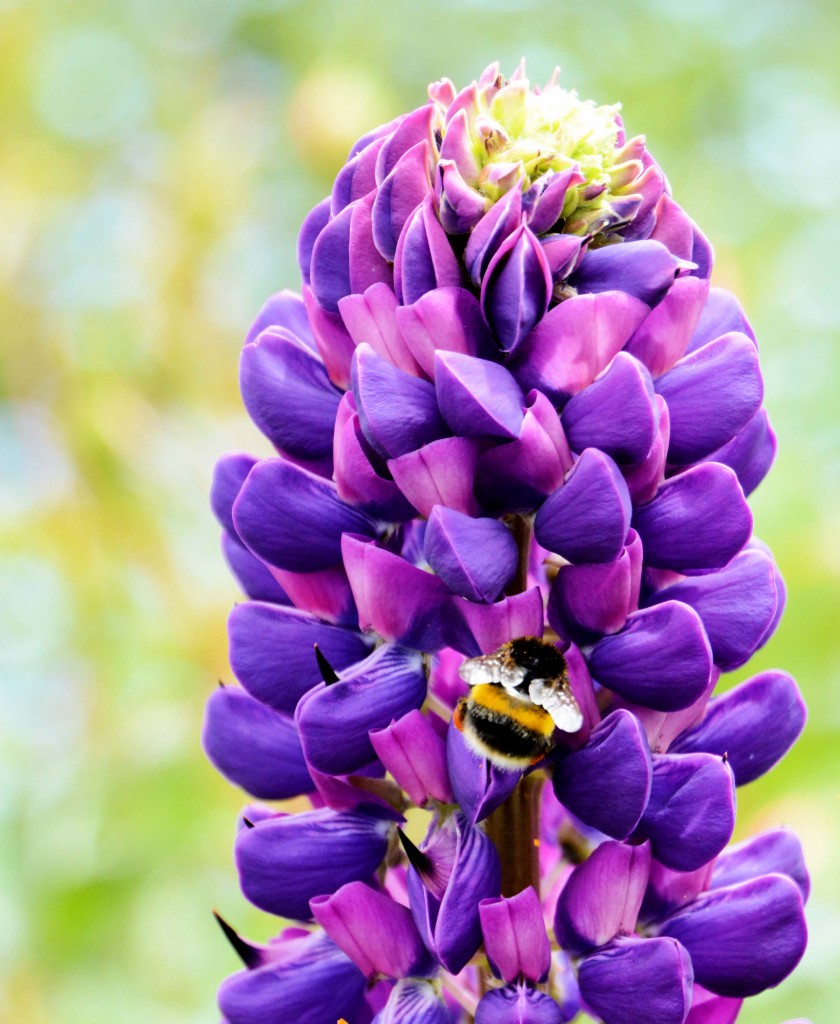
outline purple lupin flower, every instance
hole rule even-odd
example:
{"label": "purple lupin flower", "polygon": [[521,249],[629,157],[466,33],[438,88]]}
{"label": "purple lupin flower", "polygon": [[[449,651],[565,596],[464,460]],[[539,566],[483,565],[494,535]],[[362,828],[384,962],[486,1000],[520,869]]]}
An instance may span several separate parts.
{"label": "purple lupin flower", "polygon": [[712,247],[677,203],[642,137],[627,139],[617,106],[598,106],[551,82],[532,89],[522,64],[508,81],[494,64],[460,93],[447,79],[430,86],[428,103],[359,139],[327,198],[305,218],[298,247],[303,297],[284,292],[268,300],[246,337],[239,370],[244,405],[277,454],[263,460],[234,452],[218,461],[211,496],[225,555],[247,598],[229,615],[230,661],[240,686],[220,688],[208,701],[203,737],[208,757],[225,776],[258,800],[307,799],[310,808],[245,807],[234,848],[242,891],[258,908],[299,923],[265,948],[251,945],[222,925],[246,968],[223,983],[218,1001],[227,1024],[289,1018],[319,1024],[563,1024],[582,1009],[608,1024],[732,1024],[744,999],[784,980],[803,954],[808,878],[796,837],[780,829],[732,846],[737,789],[774,767],[805,726],[805,706],[791,676],[770,670],[714,697],[720,675],[740,667],[772,636],[784,609],[785,587],[771,554],[754,536],[747,498],[772,466],[776,441],[765,410],[755,335],[734,297],[710,285]]}

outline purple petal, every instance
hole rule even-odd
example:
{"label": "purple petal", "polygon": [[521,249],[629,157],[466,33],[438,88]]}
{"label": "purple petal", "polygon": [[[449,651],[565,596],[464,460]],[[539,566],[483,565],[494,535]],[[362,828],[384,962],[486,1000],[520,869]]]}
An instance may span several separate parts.
{"label": "purple petal", "polygon": [[311,900],[312,914],[328,935],[369,979],[379,974],[392,978],[424,975],[432,970],[433,962],[422,942],[409,910],[384,893],[376,891],[359,881],[352,881],[330,895],[317,896]]}
{"label": "purple petal", "polygon": [[439,414],[433,385],[398,369],[373,351],[369,345],[363,343],[355,350],[352,366],[352,385],[355,402],[365,436],[377,453],[384,458],[394,458],[416,450],[448,433],[446,426]]}
{"label": "purple petal", "polygon": [[386,140],[384,136],[372,140],[350,157],[335,179],[331,195],[331,212],[334,217],[349,204],[366,196],[376,185],[375,169],[379,152]]}
{"label": "purple petal", "polygon": [[464,261],[472,281],[476,286],[480,285],[490,263],[502,244],[522,224],[522,197],[520,189],[511,189],[504,197],[490,207],[489,211],[481,219],[471,233],[464,252]]}
{"label": "purple petal", "polygon": [[559,282],[565,281],[579,263],[583,255],[585,242],[583,238],[566,234],[554,234],[541,237],[540,241],[554,281]]}
{"label": "purple petal", "polygon": [[393,262],[401,231],[409,218],[431,190],[431,182],[429,172],[430,150],[428,141],[424,138],[409,149],[400,157],[379,187],[372,209],[373,223],[373,238],[378,250],[385,259]]}
{"label": "purple petal", "polygon": [[716,856],[731,838],[735,820],[735,802],[734,779],[724,760],[711,754],[653,755],[653,773],[650,799],[639,827],[639,832],[650,839],[655,857],[668,867],[678,871],[695,871]]}
{"label": "purple petal", "polygon": [[711,670],[711,651],[699,615],[686,605],[673,601],[631,614],[624,628],[617,634],[605,637],[596,644],[589,658],[589,668],[594,678],[602,685],[631,701],[663,711],[675,711],[689,706],[700,697],[707,685]]}
{"label": "purple petal", "polygon": [[534,526],[536,539],[545,548],[572,562],[603,562],[615,560],[623,549],[630,522],[631,504],[625,483],[615,463],[606,455],[596,449],[585,449],[562,485],[549,497],[537,512]]}
{"label": "purple petal", "polygon": [[562,171],[546,173],[532,184],[523,197],[523,205],[527,211],[530,227],[535,234],[540,235],[550,231],[562,214],[564,202],[569,188],[582,183],[585,180],[578,167],[574,166]]}
{"label": "purple petal", "polygon": [[359,633],[323,623],[302,611],[259,602],[247,602],[234,607],[228,621],[231,665],[239,681],[251,695],[265,704],[288,713],[293,711],[300,697],[321,679],[321,673],[313,652],[314,643],[318,645],[331,665],[339,671],[367,656],[369,645]]}
{"label": "purple petal", "polygon": [[656,411],[657,430],[652,446],[642,461],[631,467],[624,467],[623,473],[633,504],[638,505],[649,502],[656,494],[664,480],[670,434],[670,423],[667,403],[659,396],[655,394],[654,399]]}
{"label": "purple petal", "polygon": [[[575,565],[564,565],[560,567],[550,593],[547,613],[549,622],[561,637],[578,642],[590,642],[595,638],[616,632],[623,627],[629,613],[635,609],[638,599],[641,563],[626,548],[616,560],[611,562]],[[635,544],[640,549],[637,538]]]}
{"label": "purple petal", "polygon": [[716,889],[751,880],[760,876],[773,873],[785,875],[798,885],[804,903],[808,897],[810,890],[810,880],[804,861],[802,845],[796,834],[786,828],[777,828],[726,848],[715,861],[709,888]]}
{"label": "purple petal", "polygon": [[347,882],[366,879],[375,871],[385,856],[393,822],[376,814],[364,812],[336,813],[325,809],[289,815],[279,815],[262,820],[238,833],[234,852],[242,890],[247,899],[261,909],[279,916],[303,920],[312,918],[309,902],[312,897],[334,893]]}
{"label": "purple petal", "polygon": [[479,508],[473,493],[473,483],[477,465],[482,449],[482,443],[470,438],[451,437],[435,441],[418,450],[389,461],[388,468],[400,490],[421,514],[428,518],[436,505],[441,505],[471,516],[479,515]]}
{"label": "purple petal", "polygon": [[457,511],[438,505],[433,508],[425,535],[425,555],[431,567],[453,593],[477,602],[487,603],[494,602],[516,571],[518,560],[517,543],[508,527],[496,519],[474,519]]}
{"label": "purple petal", "polygon": [[745,496],[749,496],[762,481],[773,464],[776,452],[776,437],[770,424],[767,412],[763,407],[733,439],[708,456],[706,461],[723,463],[733,469],[737,475]]}
{"label": "purple petal", "polygon": [[223,687],[214,691],[207,703],[201,740],[208,758],[225,777],[259,799],[282,800],[312,791],[313,787],[293,721],[256,700],[238,688]]}
{"label": "purple petal", "polygon": [[288,595],[274,577],[267,567],[236,539],[227,532],[223,530],[221,540],[222,551],[225,559],[243,591],[250,599],[285,605],[289,605],[291,601]]}
{"label": "purple petal", "polygon": [[483,820],[507,799],[521,778],[521,772],[503,771],[485,759],[477,756],[467,745],[462,734],[450,720],[446,742],[446,752],[449,775],[456,801],[469,822],[473,824]]}
{"label": "purple petal", "polygon": [[479,1002],[475,1016],[475,1024],[559,1024],[568,1019],[552,997],[527,985],[519,984],[488,991]]}
{"label": "purple petal", "polygon": [[[308,287],[311,282],[311,272],[312,252],[317,239],[330,220],[331,213],[330,209],[331,205],[330,198],[327,197],[315,206],[306,217],[303,222],[298,238],[297,251],[297,259],[304,285]],[[250,336],[247,341],[254,340]],[[260,330],[266,325],[261,325]]]}
{"label": "purple petal", "polygon": [[378,730],[371,730],[370,739],[376,754],[387,770],[415,804],[421,806],[431,798],[444,803],[451,803],[454,799],[447,771],[446,745],[428,719],[418,710],[412,710],[386,727]]}
{"label": "purple petal", "polygon": [[640,913],[640,920],[646,924],[662,918],[694,901],[700,893],[709,889],[714,860],[691,872],[675,871],[653,858],[651,865],[650,877]]}
{"label": "purple petal", "polygon": [[511,898],[502,897],[482,900],[478,906],[486,953],[495,974],[508,983],[521,976],[535,983],[543,982],[548,974],[551,962],[551,950],[545,927],[540,899],[532,886]]}
{"label": "purple petal", "polygon": [[425,139],[431,147],[433,143],[432,128],[435,115],[434,106],[430,103],[416,109],[403,117],[395,127],[379,152],[376,169],[376,179],[379,184],[383,183],[404,153]]}
{"label": "purple petal", "polygon": [[445,584],[437,577],[410,564],[400,557],[362,538],[345,536],[342,545],[345,565],[358,609],[361,628],[374,630],[387,640],[423,651],[434,651],[444,646],[443,631],[446,604],[449,597]]}
{"label": "purple petal", "polygon": [[469,233],[481,219],[486,211],[490,201],[481,193],[465,182],[455,162],[451,160],[439,160],[436,184],[436,194],[439,203],[441,223],[448,234],[456,235]]}
{"label": "purple petal", "polygon": [[312,291],[320,306],[328,312],[338,312],[338,300],[352,291],[350,276],[350,249],[351,221],[357,204],[350,204],[336,216],[331,218],[318,235],[312,249],[310,268],[310,277]]}
{"label": "purple petal", "polygon": [[421,979],[400,980],[391,992],[382,1014],[376,1018],[376,1024],[452,1024],[452,1017],[449,1011],[437,993],[433,984]]}
{"label": "purple petal", "polygon": [[712,701],[702,722],[678,738],[672,746],[672,752],[706,751],[721,756],[726,755],[738,786],[744,785],[763,775],[785,755],[799,736],[806,721],[806,707],[794,680],[784,672],[768,671],[754,677]]}
{"label": "purple petal", "polygon": [[560,945],[569,953],[578,955],[606,944],[618,936],[633,935],[647,882],[651,862],[650,845],[632,846],[607,840],[598,846],[586,861],[574,868],[560,894],[555,914],[555,934]]}
{"label": "purple petal", "polygon": [[341,501],[331,483],[282,459],[267,459],[257,464],[251,471],[233,507],[233,519],[238,535],[255,554],[271,565],[296,572],[310,572],[339,564],[341,557],[341,537],[346,531],[371,536],[375,529],[373,521],[365,514]]}
{"label": "purple petal", "polygon": [[627,344],[626,351],[641,361],[648,369],[652,377],[657,378],[668,371],[687,351],[692,334],[699,318],[709,290],[707,280],[695,277],[685,277],[675,280],[663,300],[652,310]]}
{"label": "purple petal", "polygon": [[541,636],[543,631],[543,603],[540,587],[534,587],[529,590],[501,600],[493,604],[478,604],[455,597],[450,598],[449,613],[445,623],[445,635],[448,646],[453,647],[469,657],[491,652],[510,639],[521,636]]}
{"label": "purple petal", "polygon": [[210,503],[213,514],[226,531],[236,537],[238,536],[232,517],[232,506],[251,470],[259,460],[245,453],[236,452],[227,454],[218,459],[214,468],[210,494]]}
{"label": "purple petal", "polygon": [[616,942],[587,958],[580,964],[578,979],[581,995],[587,1006],[607,1024],[638,1024],[641,1018],[661,1024],[683,1024],[690,1007],[693,975],[691,958],[680,943],[661,939],[644,939],[628,938]]}
{"label": "purple petal", "polygon": [[489,263],[481,284],[481,306],[488,323],[493,330],[503,350],[510,351],[531,331],[547,311],[552,292],[551,271],[543,249],[533,232],[526,226],[522,225],[506,238]]}
{"label": "purple petal", "polygon": [[744,334],[730,333],[692,352],[656,381],[656,390],[668,403],[670,422],[669,461],[682,464],[696,461],[730,441],[752,418],[761,406],[763,387],[756,347]]}
{"label": "purple petal", "polygon": [[397,323],[408,347],[425,374],[431,378],[434,374],[435,352],[440,350],[487,357],[494,353],[496,346],[482,313],[478,300],[472,293],[462,287],[442,287],[426,293],[411,305],[399,306],[396,313]]}
{"label": "purple petal", "polygon": [[777,605],[776,575],[773,560],[762,551],[748,549],[741,552],[726,566],[718,572],[685,579],[661,590],[653,598],[653,602],[676,600],[688,605],[699,614],[710,643],[714,662],[724,671],[730,671],[744,664],[763,641],[775,616]]}
{"label": "purple petal", "polygon": [[394,269],[395,290],[401,305],[411,305],[428,292],[441,287],[459,287],[462,283],[462,274],[459,262],[450,245],[449,239],[438,219],[434,209],[434,198],[431,192],[407,221],[400,235],[395,256]]}
{"label": "purple petal", "polygon": [[577,270],[570,278],[570,283],[581,293],[596,293],[618,290],[632,295],[651,307],[661,300],[674,282],[678,262],[662,244],[652,241],[641,241],[631,245],[611,245],[588,250]]}
{"label": "purple petal", "polygon": [[539,389],[555,402],[559,402],[588,386],[630,338],[649,310],[643,302],[623,292],[614,291],[570,298],[550,310],[517,349],[508,366],[517,378],[523,390]]}
{"label": "purple petal", "polygon": [[255,424],[276,447],[296,458],[311,460],[323,459],[332,453],[333,425],[341,394],[331,383],[321,360],[312,350],[302,344],[290,333],[280,328],[270,328],[259,335],[256,341],[243,348],[240,360],[240,386],[245,407]]}
{"label": "purple petal", "polygon": [[661,933],[678,940],[689,952],[697,981],[706,988],[719,995],[738,998],[754,995],[778,984],[792,971],[802,957],[807,937],[800,891],[794,882],[782,875],[771,875],[707,893],[666,921]]}
{"label": "purple petal", "polygon": [[640,462],[650,450],[656,433],[659,417],[653,398],[653,384],[645,367],[630,355],[620,351],[606,371],[587,388],[573,397],[563,410],[562,422],[571,447],[577,452],[590,447],[604,451],[617,462],[633,464]]}
{"label": "purple petal", "polygon": [[302,296],[288,290],[283,290],[271,296],[265,302],[251,326],[243,343],[244,347],[253,342],[268,327],[277,327],[285,329],[306,346],[315,352],[315,345]]}
{"label": "purple petal", "polygon": [[710,290],[687,351],[692,351],[723,335],[734,331],[745,334],[754,341],[755,335],[738,301],[733,294],[726,290],[715,287]]}
{"label": "purple petal", "polygon": [[644,734],[634,716],[620,708],[609,715],[594,729],[586,746],[567,755],[557,763],[553,776],[554,791],[559,801],[584,823],[620,840],[630,835],[640,820],[647,804],[651,785],[650,755]]}
{"label": "purple petal", "polygon": [[339,301],[339,308],[342,318],[356,346],[366,341],[378,355],[392,363],[399,369],[414,376],[423,376],[404,339],[397,323],[397,300],[393,291],[387,284],[380,282],[372,285],[362,294],[347,295]]}
{"label": "purple petal", "polygon": [[509,439],[517,437],[523,420],[524,397],[514,377],[501,364],[459,353],[437,352],[435,359],[434,376],[437,401],[443,418],[453,433],[462,436],[488,436]]}
{"label": "purple petal", "polygon": [[727,467],[714,463],[697,465],[666,481],[652,501],[634,510],[633,525],[642,538],[646,564],[658,568],[682,571],[720,568],[727,564],[748,540],[752,529],[752,516],[734,472]]}

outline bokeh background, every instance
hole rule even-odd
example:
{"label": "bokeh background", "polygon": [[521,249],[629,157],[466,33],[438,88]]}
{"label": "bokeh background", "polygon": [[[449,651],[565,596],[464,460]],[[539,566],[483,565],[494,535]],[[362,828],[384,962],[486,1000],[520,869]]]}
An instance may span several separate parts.
{"label": "bokeh background", "polygon": [[218,678],[226,678],[225,615],[237,594],[223,567],[206,499],[216,455],[237,447],[268,454],[240,407],[236,379],[240,338],[266,295],[297,283],[294,238],[305,211],[325,194],[354,137],[425,100],[425,83],[445,74],[463,86],[496,57],[509,72],[524,54],[535,79],[562,65],[564,83],[601,102],[622,101],[629,131],[646,133],[680,200],[717,246],[716,282],[738,292],[760,337],[770,413],[780,438],[779,461],[753,500],[758,534],[772,545],[789,587],[789,607],[778,633],[749,669],[782,666],[795,673],[811,705],[810,725],[798,748],[769,776],[741,791],[738,836],[784,822],[802,834],[813,875],[810,950],[793,980],[747,1004],[744,1024],[771,1024],[804,1015],[821,1024],[836,1021],[840,920],[840,681],[838,677],[840,282],[838,6],[833,0],[640,0],[636,3],[491,0],[286,0],[0,0],[0,282],[2,366],[0,377],[0,1019],[27,1024],[195,1024],[215,1020],[214,987],[238,965],[209,916],[213,905],[253,937],[266,938],[273,926],[239,897],[229,854],[240,796],[206,765],[198,742],[203,702]]}

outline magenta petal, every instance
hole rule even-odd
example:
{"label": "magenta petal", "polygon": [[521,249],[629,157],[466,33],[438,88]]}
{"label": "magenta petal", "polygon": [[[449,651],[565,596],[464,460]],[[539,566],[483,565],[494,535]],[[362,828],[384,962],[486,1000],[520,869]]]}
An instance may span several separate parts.
{"label": "magenta petal", "polygon": [[692,351],[723,335],[733,331],[743,333],[755,342],[755,335],[738,301],[732,293],[722,288],[715,287],[710,290],[687,351]]}
{"label": "magenta petal", "polygon": [[403,372],[374,352],[368,344],[362,344],[354,352],[352,367],[352,387],[357,410],[365,436],[377,453],[384,458],[395,458],[415,450],[445,435],[448,431],[439,414],[433,384]]}
{"label": "magenta petal", "polygon": [[321,680],[321,673],[312,648],[317,644],[333,667],[340,670],[366,657],[370,646],[359,633],[321,622],[313,616],[299,610],[258,602],[246,602],[233,607],[228,620],[231,665],[237,678],[249,693],[263,703],[282,711],[292,712],[301,696]]}
{"label": "magenta petal", "polygon": [[555,914],[555,936],[564,950],[574,955],[579,955],[609,942],[618,936],[633,935],[647,882],[651,863],[650,845],[630,846],[620,842],[606,841],[596,848],[588,859],[573,870],[560,894]]}
{"label": "magenta petal", "polygon": [[429,142],[423,138],[403,154],[395,164],[377,191],[372,210],[373,222],[373,238],[378,250],[384,258],[390,261],[394,260],[398,240],[404,225],[431,189],[429,170]]}
{"label": "magenta petal", "polygon": [[534,587],[529,590],[501,600],[492,604],[480,604],[454,597],[450,601],[450,613],[445,622],[445,633],[447,644],[470,657],[491,652],[510,639],[521,636],[541,636],[543,631],[543,604],[540,587]]}
{"label": "magenta petal", "polygon": [[430,797],[446,804],[454,800],[447,771],[446,745],[427,718],[416,709],[410,711],[386,727],[370,731],[370,740],[377,755],[387,770],[415,804],[421,807]]}
{"label": "magenta petal", "polygon": [[748,541],[752,528],[752,516],[734,472],[727,467],[715,463],[699,464],[666,481],[652,501],[634,511],[633,524],[643,541],[646,564],[656,568],[684,571],[722,568]]}
{"label": "magenta petal", "polygon": [[771,874],[757,879],[707,893],[666,921],[660,933],[676,939],[690,952],[697,982],[718,995],[739,998],[754,995],[778,984],[794,969],[804,953],[807,936],[800,891],[794,882],[785,876]]}
{"label": "magenta petal", "polygon": [[261,909],[279,916],[306,921],[311,917],[309,902],[313,897],[334,892],[347,882],[371,877],[385,856],[393,817],[371,812],[336,813],[326,809],[289,815],[278,815],[256,822],[252,828],[244,828],[238,833],[234,852],[242,890],[247,899]]}
{"label": "magenta petal", "polygon": [[436,395],[441,414],[452,432],[461,436],[489,436],[512,439],[518,435],[523,419],[524,397],[514,377],[498,363],[454,352],[437,352],[435,359],[434,375]]}
{"label": "magenta petal", "polygon": [[495,600],[516,571],[518,560],[518,548],[511,531],[499,520],[486,518],[474,519],[457,511],[438,505],[432,511],[425,534],[425,553],[430,566],[452,592],[474,601],[489,603]]}
{"label": "magenta petal", "polygon": [[596,449],[585,449],[563,485],[548,498],[538,511],[534,526],[536,538],[543,547],[573,562],[602,562],[615,560],[622,551],[630,523],[631,504],[625,483],[616,465],[608,456]]}
{"label": "magenta petal", "polygon": [[807,900],[810,890],[810,880],[804,861],[802,845],[796,834],[786,828],[778,828],[750,838],[726,848],[715,861],[711,877],[711,885],[706,887],[716,889],[747,881],[771,873],[787,875],[799,887],[803,902]]}
{"label": "magenta petal", "polygon": [[442,505],[471,516],[479,516],[479,508],[473,493],[473,483],[482,444],[474,439],[453,437],[439,440],[388,462],[388,468],[400,490],[423,516],[429,517],[435,505]]}
{"label": "magenta petal", "polygon": [[508,366],[517,378],[523,390],[539,389],[554,401],[561,401],[587,387],[621,349],[648,313],[648,307],[639,299],[620,291],[572,297],[550,310],[517,349]]}
{"label": "magenta petal", "polygon": [[640,566],[634,566],[626,549],[614,562],[561,566],[553,583],[548,604],[548,620],[561,637],[578,642],[585,642],[601,635],[614,633],[622,628],[631,609],[631,603],[638,592]]}
{"label": "magenta petal", "polygon": [[807,714],[804,702],[795,682],[788,674],[777,671],[767,671],[750,679],[710,702],[706,715],[700,723],[677,739],[671,749],[676,752],[706,751],[721,756],[726,755],[738,786],[747,784],[765,773],[784,756],[802,732]]}
{"label": "magenta petal", "polygon": [[434,651],[444,646],[443,631],[446,604],[449,598],[446,586],[439,578],[410,564],[400,557],[362,538],[345,535],[342,544],[345,565],[358,609],[361,628],[374,630],[387,640],[423,651]]}
{"label": "magenta petal", "polygon": [[329,936],[367,977],[373,977],[379,974],[392,978],[424,975],[433,969],[433,962],[423,944],[412,919],[411,912],[384,893],[376,891],[360,881],[354,881],[343,886],[331,896],[324,895],[311,899],[312,914]]}
{"label": "magenta petal", "polygon": [[602,685],[618,693],[627,700],[663,711],[675,711],[689,706],[701,696],[709,680],[712,664],[710,647],[700,619],[694,610],[679,602],[669,601],[655,607],[630,614],[624,628],[618,633],[600,640],[593,649],[589,659],[589,668],[594,678]]}
{"label": "magenta petal", "polygon": [[[607,1024],[637,1024],[643,1019],[660,1024],[683,1024],[690,1007],[693,975],[691,958],[681,943],[661,939],[642,939],[628,938],[616,942],[585,959],[580,965],[578,979],[581,996],[589,1008]],[[642,1007],[644,1017],[639,1016]]]}
{"label": "magenta petal", "polygon": [[777,606],[776,571],[771,557],[759,550],[747,549],[738,554],[730,563],[718,572],[684,579],[658,592],[653,601],[677,600],[690,606],[699,614],[710,643],[714,662],[724,671],[730,671],[744,664],[763,641],[775,616]]}
{"label": "magenta petal", "polygon": [[350,366],[355,343],[345,327],[341,316],[336,312],[331,312],[321,307],[309,287],[303,287],[303,297],[315,341],[330,380],[339,388],[346,390],[350,384]]}
{"label": "magenta petal", "polygon": [[547,310],[552,292],[552,277],[546,256],[538,240],[528,227],[521,225],[503,242],[489,263],[481,285],[481,303],[482,309],[503,350],[511,352],[539,321]]}
{"label": "magenta petal", "polygon": [[347,531],[371,536],[375,529],[374,522],[367,515],[341,501],[333,484],[282,459],[267,459],[257,464],[251,471],[233,507],[233,518],[238,535],[255,554],[272,566],[297,572],[309,572],[327,568],[341,561],[341,535]]}
{"label": "magenta petal", "polygon": [[256,700],[244,691],[234,687],[225,687],[214,690],[207,704],[202,732],[202,743],[209,759],[225,777],[259,799],[282,800],[312,791],[313,787],[293,721]]}
{"label": "magenta petal", "polygon": [[410,305],[398,306],[396,314],[398,326],[414,358],[428,377],[434,376],[435,351],[459,352],[468,355],[485,357],[493,354],[496,347],[476,297],[469,290],[459,287],[440,287],[424,294]]}
{"label": "magenta petal", "polygon": [[486,953],[494,973],[506,982],[513,982],[519,975],[537,984],[546,979],[551,961],[551,950],[545,927],[540,899],[531,886],[511,898],[500,897],[482,900],[478,905]]}
{"label": "magenta petal", "polygon": [[[695,984],[692,999],[692,1006],[685,1024],[735,1024],[743,1004],[742,1000],[717,996],[702,989],[699,985]],[[789,1024],[808,1024],[808,1022],[789,1022]]]}
{"label": "magenta petal", "polygon": [[634,716],[624,709],[613,711],[595,730],[584,747],[567,755],[557,763],[553,776],[554,792],[562,804],[584,823],[612,837],[624,839],[633,832],[647,805],[651,784],[650,756],[645,736]]}
{"label": "magenta petal", "polygon": [[776,452],[776,437],[771,425],[766,410],[762,408],[733,439],[707,457],[706,461],[723,463],[734,470],[745,495],[749,496],[762,481],[773,464]]}
{"label": "magenta petal", "polygon": [[649,370],[653,378],[657,378],[668,371],[686,352],[709,290],[707,280],[695,277],[683,277],[674,281],[665,297],[649,314],[627,344],[626,351],[641,361]]}
{"label": "magenta petal", "polygon": [[277,581],[295,607],[311,613],[328,622],[353,628],[358,627],[358,617],[348,579],[342,565],[338,565],[314,572],[300,573],[271,568],[271,574]]}
{"label": "magenta petal", "polygon": [[759,409],[763,396],[763,386],[756,347],[750,339],[741,334],[730,333],[692,352],[656,381],[656,390],[668,403],[670,418],[669,461],[681,464],[696,461],[730,441],[750,420]]}
{"label": "magenta petal", "polygon": [[456,235],[469,233],[482,218],[489,204],[490,200],[465,182],[455,162],[450,160],[440,160],[438,164],[438,175],[436,183],[436,193],[439,201],[441,222],[448,234]]}
{"label": "magenta petal", "polygon": [[441,287],[459,287],[462,283],[462,274],[459,262],[450,244],[449,238],[438,220],[434,207],[434,198],[431,192],[407,221],[400,235],[395,256],[394,269],[395,292],[402,305],[411,305],[428,292]]}
{"label": "magenta petal", "polygon": [[341,316],[353,340],[357,345],[367,342],[378,355],[394,364],[398,369],[415,376],[422,375],[417,363],[408,348],[397,323],[397,300],[393,291],[386,283],[378,282],[366,289],[364,293],[345,296],[338,302]]}
{"label": "magenta petal", "polygon": [[250,599],[285,605],[292,604],[289,596],[262,561],[255,556],[237,539],[226,531],[222,531],[221,544],[223,556],[242,590]]}
{"label": "magenta petal", "polygon": [[573,397],[563,409],[562,422],[571,447],[576,451],[591,447],[604,451],[619,463],[635,464],[644,459],[653,444],[659,417],[653,398],[653,384],[644,365],[625,352],[619,352],[606,371],[588,387]]}
{"label": "magenta petal", "polygon": [[426,677],[420,655],[391,645],[383,645],[335,682],[317,686],[306,693],[297,706],[295,718],[308,764],[324,774],[341,775],[356,771],[374,759],[375,751],[368,734],[371,730],[384,728],[392,721],[421,706],[426,696]]}
{"label": "magenta petal", "polygon": [[731,771],[723,759],[709,754],[668,754],[653,756],[653,775],[650,799],[639,827],[641,834],[650,838],[655,858],[676,871],[695,871],[714,858],[731,838],[735,820],[735,787]]}

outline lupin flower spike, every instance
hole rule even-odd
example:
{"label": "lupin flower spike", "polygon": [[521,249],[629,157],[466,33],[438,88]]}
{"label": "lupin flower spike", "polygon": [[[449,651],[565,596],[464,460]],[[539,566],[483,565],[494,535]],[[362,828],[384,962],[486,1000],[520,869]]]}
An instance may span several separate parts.
{"label": "lupin flower spike", "polygon": [[732,846],[737,790],[772,768],[797,740],[806,710],[792,677],[768,670],[715,697],[720,675],[742,666],[773,634],[785,605],[785,587],[769,550],[753,536],[748,497],[770,469],[775,451],[753,331],[734,296],[710,284],[713,249],[674,198],[642,135],[627,139],[618,106],[598,106],[551,81],[533,88],[522,65],[506,80],[494,64],[460,92],[446,78],[430,86],[428,103],[359,139],[326,199],[303,221],[298,248],[303,295],[282,292],[267,301],[244,340],[240,377],[244,405],[277,454],[262,461],[238,452],[219,459],[210,496],[226,557],[247,598],[229,615],[230,661],[239,684],[210,695],[203,734],[208,757],[225,776],[259,801],[298,799],[294,810],[249,803],[240,820],[234,851],[243,894],[259,908],[297,923],[266,946],[252,945],[221,923],[245,968],[223,983],[218,1000],[226,1024],[292,1020],[307,1024],[563,1024],[582,1010],[607,1024],[732,1024],[745,999],[784,980],[804,953],[808,878],[796,836],[779,829]]}

